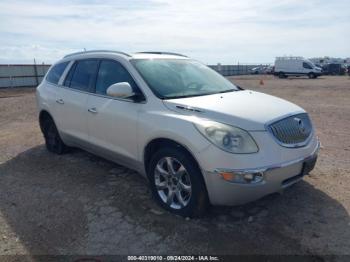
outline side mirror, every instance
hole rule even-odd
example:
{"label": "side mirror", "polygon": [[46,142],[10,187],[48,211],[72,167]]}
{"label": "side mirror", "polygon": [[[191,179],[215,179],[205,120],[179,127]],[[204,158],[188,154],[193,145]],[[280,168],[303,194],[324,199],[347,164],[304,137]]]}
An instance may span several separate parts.
{"label": "side mirror", "polygon": [[106,91],[107,95],[114,97],[123,98],[127,98],[135,95],[132,88],[128,82],[121,82],[113,84],[112,85],[108,87]]}

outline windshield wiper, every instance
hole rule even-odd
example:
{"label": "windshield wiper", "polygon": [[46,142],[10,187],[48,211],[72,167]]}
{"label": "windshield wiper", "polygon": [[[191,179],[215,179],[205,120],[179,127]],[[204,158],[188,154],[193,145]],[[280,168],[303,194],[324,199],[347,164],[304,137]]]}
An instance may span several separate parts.
{"label": "windshield wiper", "polygon": [[218,92],[219,93],[225,93],[230,92],[237,91],[239,90],[233,89],[228,89],[230,90],[226,90]]}
{"label": "windshield wiper", "polygon": [[165,97],[161,98],[166,100],[168,99],[172,99],[185,98],[201,96],[212,95],[222,93],[232,92],[234,91],[238,91],[240,90],[232,89],[228,89],[230,90],[226,90],[218,92],[205,93],[201,94],[184,95],[178,96]]}
{"label": "windshield wiper", "polygon": [[169,100],[167,99],[172,99],[185,98],[192,97],[201,96],[213,94],[214,93],[207,93],[203,94],[199,94],[185,95],[178,96],[164,97],[161,99]]}

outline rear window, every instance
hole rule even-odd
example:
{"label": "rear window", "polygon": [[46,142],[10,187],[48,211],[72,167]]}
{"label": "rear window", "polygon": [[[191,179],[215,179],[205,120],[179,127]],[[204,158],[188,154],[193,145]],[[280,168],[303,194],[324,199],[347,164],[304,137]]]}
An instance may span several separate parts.
{"label": "rear window", "polygon": [[69,62],[65,62],[54,65],[52,68],[51,68],[46,78],[47,81],[54,84],[58,84],[59,80],[61,77],[65,69]]}

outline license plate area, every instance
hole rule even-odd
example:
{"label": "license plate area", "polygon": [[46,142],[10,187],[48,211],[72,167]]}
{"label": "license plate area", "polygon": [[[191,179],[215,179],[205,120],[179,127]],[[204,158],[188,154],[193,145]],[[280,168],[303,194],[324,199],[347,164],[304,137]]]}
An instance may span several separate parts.
{"label": "license plate area", "polygon": [[309,174],[309,172],[310,172],[314,169],[317,159],[317,157],[315,156],[311,158],[304,161],[302,170],[302,174],[305,175]]}
{"label": "license plate area", "polygon": [[285,187],[289,186],[293,184],[303,178],[304,176],[309,174],[309,173],[315,166],[317,158],[317,156],[315,156],[311,158],[304,161],[302,167],[301,171],[298,175],[294,176],[293,176],[282,181],[282,186]]}

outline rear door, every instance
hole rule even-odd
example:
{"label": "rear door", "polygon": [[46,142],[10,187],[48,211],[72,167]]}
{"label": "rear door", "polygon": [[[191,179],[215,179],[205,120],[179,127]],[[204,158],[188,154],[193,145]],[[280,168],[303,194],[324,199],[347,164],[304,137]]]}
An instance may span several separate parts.
{"label": "rear door", "polygon": [[88,142],[87,117],[87,102],[89,94],[92,90],[94,79],[96,75],[98,63],[98,59],[85,59],[81,60],[75,61],[67,75],[58,99],[59,109],[59,128],[62,134],[68,138],[74,138],[74,142]]}
{"label": "rear door", "polygon": [[59,114],[58,112],[60,108],[58,98],[60,95],[61,88],[59,87],[60,83],[60,80],[66,69],[69,63],[69,61],[65,62],[64,62],[53,65],[42,84],[39,86],[46,86],[43,89],[45,92],[44,96],[45,98],[46,107],[49,108],[50,112],[56,124],[59,118]]}
{"label": "rear door", "polygon": [[96,149],[100,149],[102,153],[107,154],[118,160],[127,164],[132,164],[137,158],[137,139],[138,113],[144,103],[142,102],[136,102],[131,99],[120,99],[106,95],[107,88],[114,83],[123,82],[128,82],[134,90],[135,93],[141,93],[133,78],[121,63],[115,60],[101,59],[96,79],[95,90],[95,94],[91,94],[88,99],[88,119],[89,139],[90,143],[94,145]]}

